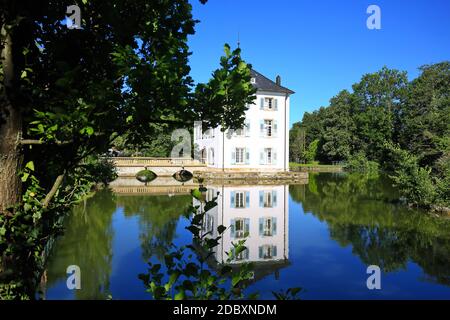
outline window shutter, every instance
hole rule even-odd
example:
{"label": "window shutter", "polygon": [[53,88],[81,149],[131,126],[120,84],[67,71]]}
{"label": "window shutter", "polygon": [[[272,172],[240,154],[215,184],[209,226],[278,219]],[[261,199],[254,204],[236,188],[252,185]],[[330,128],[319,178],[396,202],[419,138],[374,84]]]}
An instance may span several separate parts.
{"label": "window shutter", "polygon": [[236,152],[234,151],[232,151],[231,158],[231,164],[235,164],[236,162]]}
{"label": "window shutter", "polygon": [[278,110],[278,102],[277,104],[278,100],[279,99],[275,98],[273,99],[274,109],[275,111]]}
{"label": "window shutter", "polygon": [[250,164],[250,159],[249,150],[247,147],[245,150],[245,163],[246,165]]}
{"label": "window shutter", "polygon": [[264,120],[260,120],[260,137],[264,137],[265,136],[264,127]]}
{"label": "window shutter", "polygon": [[273,164],[276,165],[277,163],[277,152],[275,151],[273,151]]}
{"label": "window shutter", "polygon": [[277,137],[277,132],[278,128],[276,127],[278,127],[277,122],[275,119],[273,122],[273,136],[276,137]]}
{"label": "window shutter", "polygon": [[261,246],[259,246],[259,258],[263,258],[263,247]]}
{"label": "window shutter", "polygon": [[260,190],[262,191],[259,191],[259,207],[263,207],[264,201],[264,191]]}
{"label": "window shutter", "polygon": [[245,192],[246,200],[246,207],[248,208],[250,205],[250,192],[248,191]]}
{"label": "window shutter", "polygon": [[273,191],[272,193],[273,207],[276,207],[277,205],[277,191]]}
{"label": "window shutter", "polygon": [[244,228],[245,236],[248,237],[249,235],[249,230],[250,230],[249,228],[250,220],[251,219],[247,218],[245,219],[244,220]]}
{"label": "window shutter", "polygon": [[235,221],[233,218],[231,221],[230,231],[231,233],[231,238],[234,238],[235,236]]}
{"label": "window shutter", "polygon": [[264,99],[262,96],[260,99],[260,110],[263,110],[264,108]]}
{"label": "window shutter", "polygon": [[250,137],[250,120],[247,120],[245,127],[245,135],[246,137]]}
{"label": "window shutter", "polygon": [[230,203],[230,207],[233,208],[235,207],[235,192],[233,191],[231,192]]}
{"label": "window shutter", "polygon": [[272,256],[275,257],[277,256],[277,246],[273,245],[272,248],[272,252],[273,252]]}
{"label": "window shutter", "polygon": [[261,165],[265,164],[264,152],[262,149],[260,152],[260,163]]}
{"label": "window shutter", "polygon": [[276,235],[277,231],[277,224],[276,220],[277,221],[276,217],[273,217],[272,220],[273,235]]}
{"label": "window shutter", "polygon": [[259,218],[259,236],[262,236],[263,234],[263,228],[264,218]]}

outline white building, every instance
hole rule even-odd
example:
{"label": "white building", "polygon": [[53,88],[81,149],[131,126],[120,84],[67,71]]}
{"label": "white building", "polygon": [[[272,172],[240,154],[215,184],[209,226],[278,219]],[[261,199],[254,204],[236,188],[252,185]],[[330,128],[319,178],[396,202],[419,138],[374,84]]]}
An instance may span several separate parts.
{"label": "white building", "polygon": [[289,120],[290,96],[294,92],[282,86],[279,75],[275,82],[252,69],[251,74],[251,82],[257,90],[255,102],[249,105],[246,115],[245,127],[239,130],[222,132],[220,127],[214,128],[202,133],[201,126],[194,127],[194,145],[201,151],[201,156],[207,165],[211,168],[231,170],[236,169],[242,171],[289,171]]}

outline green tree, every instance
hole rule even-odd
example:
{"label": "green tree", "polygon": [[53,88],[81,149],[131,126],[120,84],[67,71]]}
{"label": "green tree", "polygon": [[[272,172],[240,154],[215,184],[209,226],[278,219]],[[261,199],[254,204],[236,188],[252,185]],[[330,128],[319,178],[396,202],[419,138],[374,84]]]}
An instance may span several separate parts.
{"label": "green tree", "polygon": [[292,128],[289,132],[289,157],[291,161],[299,163],[300,161],[304,160],[306,144],[305,146],[305,129],[301,127],[299,123],[295,123]]}
{"label": "green tree", "polygon": [[306,161],[309,163],[313,162],[316,158],[317,157],[317,153],[319,142],[318,138],[310,143],[307,149],[305,156]]}
{"label": "green tree", "polygon": [[445,151],[450,149],[450,97],[449,93],[450,87],[450,62],[446,61],[432,65],[426,65],[420,68],[421,72],[418,78],[414,79],[409,85],[406,103],[403,113],[401,136],[401,147],[416,155],[420,164],[434,166],[435,161],[445,153]]}
{"label": "green tree", "polygon": [[369,160],[371,160],[379,162],[382,158],[383,143],[386,141],[392,142],[397,140],[398,119],[404,98],[407,82],[406,72],[402,72],[397,70],[393,70],[383,67],[379,72],[364,75],[359,83],[353,84],[353,98],[354,100],[352,112],[356,127],[355,136],[357,150],[364,150]]}
{"label": "green tree", "polygon": [[[155,133],[153,123],[177,126],[187,126],[195,120],[204,119],[212,126],[222,124],[225,128],[241,126],[245,111],[254,91],[250,81],[250,67],[241,58],[239,48],[233,51],[225,44],[225,56],[221,58],[221,67],[214,72],[211,80],[207,85],[200,84],[193,95],[193,81],[189,75],[187,38],[194,33],[195,21],[191,13],[192,8],[187,0],[160,0],[144,3],[134,0],[111,1],[106,4],[102,1],[23,1],[19,3],[12,1],[2,1],[1,29],[2,73],[0,92],[1,137],[0,146],[1,155],[0,211],[19,203],[21,182],[19,178],[23,160],[34,160],[35,171],[45,190],[57,189],[66,174],[71,172],[88,154],[105,152],[115,137],[125,134],[134,143],[151,139]],[[82,29],[68,29],[63,22],[66,7],[74,4],[81,8]]]}
{"label": "green tree", "polygon": [[[0,271],[19,270],[20,266],[37,267],[45,242],[51,232],[53,221],[65,213],[80,194],[88,192],[94,180],[83,163],[88,156],[105,153],[117,137],[125,137],[133,144],[151,140],[158,133],[156,124],[164,124],[167,128],[192,127],[194,120],[205,119],[211,127],[220,124],[225,128],[240,126],[247,104],[251,101],[254,90],[250,82],[250,66],[241,59],[239,48],[233,51],[225,44],[225,56],[221,58],[221,67],[214,72],[209,84],[200,84],[195,92],[188,62],[190,52],[187,44],[188,36],[193,35],[196,22],[192,15],[192,7],[188,0],[157,0],[149,2],[134,0],[118,0],[106,2],[98,0],[78,0],[26,1],[5,0],[0,3],[0,49],[1,53],[0,92],[0,214],[0,249],[2,261]],[[67,7],[76,4],[81,10],[81,29],[69,29],[64,21]],[[32,284],[27,283],[25,292],[33,293]],[[25,278],[24,274],[18,275],[13,272],[11,277]]]}
{"label": "green tree", "polygon": [[353,149],[352,138],[355,132],[354,124],[352,119],[351,112],[352,95],[348,91],[344,90],[330,100],[330,105],[327,109],[327,115],[323,120],[324,130],[322,137],[320,154],[323,161],[329,162],[332,161],[342,161],[348,159]]}

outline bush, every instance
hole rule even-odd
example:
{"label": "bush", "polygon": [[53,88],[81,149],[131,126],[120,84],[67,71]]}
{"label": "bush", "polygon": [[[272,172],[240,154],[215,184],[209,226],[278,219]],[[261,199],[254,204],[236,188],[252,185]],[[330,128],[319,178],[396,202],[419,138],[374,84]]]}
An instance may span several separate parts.
{"label": "bush", "polygon": [[92,156],[92,157],[87,158],[83,164],[80,169],[84,174],[86,179],[91,181],[96,184],[101,183],[106,186],[117,178],[117,171],[115,167],[114,163],[111,158],[104,157],[100,158]]}
{"label": "bush", "polygon": [[350,157],[344,167],[346,170],[356,172],[373,173],[377,173],[379,169],[379,165],[378,163],[373,161],[369,161],[363,152],[358,152],[357,154],[350,156]]}
{"label": "bush", "polygon": [[436,203],[437,195],[438,194],[434,179],[431,175],[431,168],[425,168],[419,166],[417,157],[409,153],[409,152],[391,144],[387,144],[386,147],[390,154],[391,164],[393,171],[390,175],[394,182],[395,186],[399,188],[400,194],[405,197],[410,204],[423,207],[430,207]]}
{"label": "bush", "polygon": [[153,172],[149,170],[145,169],[146,170],[142,170],[137,173],[136,176],[137,179],[142,182],[149,182],[155,179],[156,178],[156,174]]}

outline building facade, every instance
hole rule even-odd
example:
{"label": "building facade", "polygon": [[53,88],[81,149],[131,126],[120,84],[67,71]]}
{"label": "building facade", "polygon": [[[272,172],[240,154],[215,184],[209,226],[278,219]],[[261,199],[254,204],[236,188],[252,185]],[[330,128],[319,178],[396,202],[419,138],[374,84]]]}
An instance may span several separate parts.
{"label": "building facade", "polygon": [[289,121],[290,95],[295,92],[282,86],[279,75],[276,81],[272,81],[256,71],[251,70],[251,82],[257,90],[254,103],[249,105],[245,115],[246,119],[244,128],[237,130],[228,130],[222,133],[220,127],[210,129],[203,133],[199,124],[194,127],[194,145],[200,153],[202,159],[210,168],[246,171],[289,171]]}

